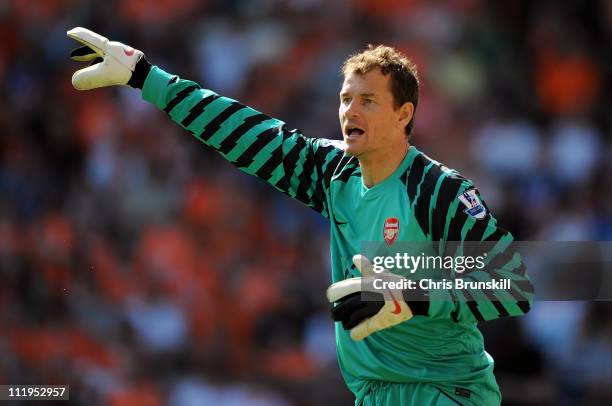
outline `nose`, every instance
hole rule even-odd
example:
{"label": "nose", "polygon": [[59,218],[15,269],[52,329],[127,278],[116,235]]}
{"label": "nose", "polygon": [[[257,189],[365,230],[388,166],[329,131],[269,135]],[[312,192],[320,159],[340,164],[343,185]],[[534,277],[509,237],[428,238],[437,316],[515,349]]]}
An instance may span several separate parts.
{"label": "nose", "polygon": [[355,100],[352,100],[349,104],[344,106],[344,110],[343,114],[345,118],[354,118],[358,116],[359,115],[359,111],[358,104]]}

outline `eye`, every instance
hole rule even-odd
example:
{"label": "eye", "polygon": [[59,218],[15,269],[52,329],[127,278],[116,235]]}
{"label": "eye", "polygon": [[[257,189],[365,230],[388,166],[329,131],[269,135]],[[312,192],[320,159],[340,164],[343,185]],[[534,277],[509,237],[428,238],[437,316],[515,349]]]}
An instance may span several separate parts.
{"label": "eye", "polygon": [[343,104],[347,104],[350,103],[351,99],[350,97],[343,97],[342,96],[341,101]]}
{"label": "eye", "polygon": [[363,102],[364,105],[366,105],[374,103],[374,100],[372,99],[364,99]]}

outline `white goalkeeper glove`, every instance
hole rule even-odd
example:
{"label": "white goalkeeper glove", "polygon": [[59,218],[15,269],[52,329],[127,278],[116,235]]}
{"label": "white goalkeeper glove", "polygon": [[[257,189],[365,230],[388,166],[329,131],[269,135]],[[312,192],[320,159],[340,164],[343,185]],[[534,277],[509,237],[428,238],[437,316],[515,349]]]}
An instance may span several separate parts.
{"label": "white goalkeeper glove", "polygon": [[[105,37],[90,30],[82,27],[77,27],[67,31],[67,36],[85,45],[72,51],[70,55],[73,60],[84,62],[91,62],[90,66],[76,71],[72,77],[72,84],[76,90],[88,90],[101,87],[120,85],[129,85],[133,87],[143,87],[133,85],[131,79],[138,63],[142,60],[146,61],[142,52],[120,42],[110,41]],[[144,83],[144,77],[140,78]]]}
{"label": "white goalkeeper glove", "polygon": [[401,282],[403,278],[389,272],[379,274],[375,273],[369,260],[364,255],[354,255],[353,262],[363,276],[348,279],[332,284],[327,290],[327,297],[332,306],[332,318],[342,323],[345,330],[350,330],[350,335],[353,340],[359,341],[378,331],[397,325],[412,318],[414,314],[404,298],[404,291],[400,289],[374,289],[374,279],[396,283]]}

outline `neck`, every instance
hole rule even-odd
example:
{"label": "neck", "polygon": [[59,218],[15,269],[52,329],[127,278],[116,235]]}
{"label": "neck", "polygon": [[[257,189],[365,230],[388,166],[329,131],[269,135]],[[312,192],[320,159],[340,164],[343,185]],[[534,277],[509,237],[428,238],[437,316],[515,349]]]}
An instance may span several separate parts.
{"label": "neck", "polygon": [[364,183],[366,187],[370,188],[388,178],[399,166],[407,154],[409,147],[408,141],[384,153],[371,156],[365,156],[359,157],[359,161],[361,169],[362,177]]}

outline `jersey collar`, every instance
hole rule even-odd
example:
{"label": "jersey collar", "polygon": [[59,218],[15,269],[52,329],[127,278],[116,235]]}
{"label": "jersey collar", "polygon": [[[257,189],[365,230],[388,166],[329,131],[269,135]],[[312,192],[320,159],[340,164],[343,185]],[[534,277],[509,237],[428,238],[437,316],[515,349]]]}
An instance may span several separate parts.
{"label": "jersey collar", "polygon": [[381,182],[376,184],[369,188],[363,183],[363,178],[360,179],[362,188],[361,187],[363,197],[374,194],[378,191],[384,189],[396,179],[402,176],[402,174],[406,172],[411,165],[415,158],[419,152],[414,146],[410,145],[406,154],[404,158],[401,162],[399,166],[395,169],[393,173]]}

